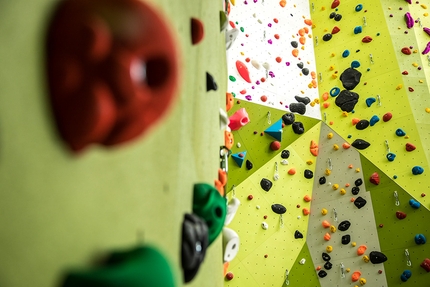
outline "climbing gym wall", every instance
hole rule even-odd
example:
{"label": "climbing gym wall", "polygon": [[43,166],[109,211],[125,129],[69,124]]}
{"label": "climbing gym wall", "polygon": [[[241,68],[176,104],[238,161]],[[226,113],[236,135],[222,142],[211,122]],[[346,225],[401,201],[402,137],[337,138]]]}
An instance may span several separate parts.
{"label": "climbing gym wall", "polygon": [[[241,240],[239,253],[229,266],[225,286],[359,286],[367,284],[371,286],[427,286],[430,279],[426,259],[430,257],[430,248],[426,240],[430,233],[427,222],[430,218],[428,190],[430,97],[427,76],[430,64],[426,48],[430,40],[425,28],[430,26],[427,4],[420,1],[321,1],[279,1],[267,5],[267,1],[235,1],[231,8],[229,29],[240,29],[238,36],[227,53],[229,78],[228,92],[235,94],[235,107],[229,112],[230,116],[243,107],[249,116],[247,124],[233,132],[236,144],[231,151],[233,156],[229,160],[229,198],[236,197],[241,202],[236,215],[229,227],[237,231]],[[287,99],[275,88],[279,79],[288,85]],[[283,228],[279,216],[271,206],[280,203],[286,210],[282,216]],[[295,133],[294,122],[304,123],[303,133]],[[306,76],[301,69],[307,63],[313,72]],[[283,22],[289,23],[280,32],[272,29]],[[293,43],[303,35],[307,40],[304,45]],[[274,41],[266,31],[273,31],[277,36]],[[282,56],[274,45],[281,43]],[[307,178],[306,169],[312,172],[312,180]],[[288,38],[287,42],[279,42],[285,33]],[[269,180],[271,188],[267,190],[264,180]],[[281,119],[283,128],[275,125]],[[313,114],[316,107],[319,114]]]}

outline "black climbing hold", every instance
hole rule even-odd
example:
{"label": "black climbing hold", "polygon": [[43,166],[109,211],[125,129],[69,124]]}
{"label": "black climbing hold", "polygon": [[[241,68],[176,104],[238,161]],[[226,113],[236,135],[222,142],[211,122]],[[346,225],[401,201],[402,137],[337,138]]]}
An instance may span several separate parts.
{"label": "black climbing hold", "polygon": [[305,130],[303,124],[300,122],[294,122],[292,125],[292,126],[294,133],[299,134],[303,134]]}
{"label": "black climbing hold", "polygon": [[321,185],[326,183],[326,178],[323,176],[319,178],[319,184]]}
{"label": "black climbing hold", "polygon": [[336,16],[334,18],[335,21],[340,21],[342,19],[342,15],[340,14],[336,14]]}
{"label": "black climbing hold", "polygon": [[338,226],[338,228],[340,231],[344,231],[348,230],[351,224],[349,221],[345,220],[346,221],[342,221]]}
{"label": "black climbing hold", "polygon": [[323,261],[327,261],[331,260],[331,257],[326,253],[324,252],[323,251],[322,256]]}
{"label": "black climbing hold", "polygon": [[351,91],[346,90],[342,90],[336,98],[335,103],[342,111],[350,112],[354,110],[354,108],[358,101],[359,97],[360,96],[356,93]]}
{"label": "black climbing hold", "polygon": [[301,69],[305,68],[304,67],[304,66],[303,62],[300,62],[296,65]]}
{"label": "black climbing hold", "polygon": [[367,128],[369,126],[370,122],[368,120],[364,119],[362,120],[360,120],[355,126],[357,130],[363,130]]}
{"label": "black climbing hold", "polygon": [[278,204],[273,204],[271,207],[273,212],[277,213],[278,214],[284,214],[286,211],[286,207],[282,206],[284,205]]}
{"label": "black climbing hold", "polygon": [[369,144],[367,141],[360,139],[356,139],[351,145],[356,148],[360,150],[363,150],[370,146],[370,142]]}
{"label": "black climbing hold", "polygon": [[373,264],[377,264],[385,262],[388,258],[382,253],[377,251],[371,251],[369,255],[370,260]]}
{"label": "black climbing hold", "polygon": [[321,278],[323,278],[327,276],[327,272],[323,271],[325,270],[321,270],[318,272],[318,276]]}
{"label": "black climbing hold", "polygon": [[306,105],[304,103],[300,102],[298,103],[291,103],[289,106],[289,108],[291,112],[295,112],[301,114],[301,115],[305,114],[306,110]]}
{"label": "black climbing hold", "polygon": [[359,187],[355,186],[353,186],[351,191],[353,195],[357,195],[358,194],[360,190]]}
{"label": "black climbing hold", "polygon": [[360,197],[359,197],[355,199],[354,204],[358,209],[360,209],[365,206],[367,202],[364,198]]}
{"label": "black climbing hold", "polygon": [[309,69],[308,68],[304,68],[303,67],[302,72],[305,76],[309,75]]}
{"label": "black climbing hold", "polygon": [[290,155],[290,154],[289,150],[283,150],[281,153],[281,158],[286,159],[288,159]]}
{"label": "black climbing hold", "polygon": [[304,176],[306,179],[310,179],[313,178],[313,172],[310,170],[306,169],[304,172]]}
{"label": "black climbing hold", "polygon": [[292,125],[290,124],[294,123],[295,119],[295,115],[292,113],[287,113],[282,116],[282,119],[285,125]]}
{"label": "black climbing hold", "polygon": [[353,90],[360,82],[360,81],[362,74],[357,70],[353,68],[346,68],[348,69],[344,70],[340,77],[340,81],[341,81],[344,88],[348,90]]}
{"label": "black climbing hold", "polygon": [[332,269],[332,262],[331,264],[328,260],[324,265],[324,267],[327,271],[328,270]]}
{"label": "black climbing hold", "polygon": [[310,103],[311,101],[309,97],[305,97],[295,96],[295,98],[297,101],[306,105]]}
{"label": "black climbing hold", "polygon": [[247,160],[246,161],[246,167],[249,171],[250,170],[253,168],[253,165],[251,161]]}
{"label": "black climbing hold", "polygon": [[327,41],[331,40],[332,36],[332,34],[328,33],[324,35],[322,39],[325,41]]}
{"label": "black climbing hold", "polygon": [[303,238],[303,234],[297,230],[296,230],[294,235],[295,239],[298,239]]}
{"label": "black climbing hold", "polygon": [[292,47],[297,48],[298,48],[298,42],[296,41],[292,41],[291,43]]}
{"label": "black climbing hold", "polygon": [[218,88],[216,83],[213,77],[213,76],[206,72],[206,85],[207,91],[208,91],[212,90],[217,91]]}
{"label": "black climbing hold", "polygon": [[263,178],[260,182],[260,184],[261,188],[267,192],[271,189],[272,185],[272,183],[269,179]]}
{"label": "black climbing hold", "polygon": [[343,245],[345,245],[349,244],[351,239],[350,236],[351,235],[344,235],[343,237],[342,235],[341,241]]}
{"label": "black climbing hold", "polygon": [[337,13],[333,12],[331,14],[330,12],[329,18],[332,19],[337,15],[335,14]]}
{"label": "black climbing hold", "polygon": [[363,184],[363,180],[360,178],[355,181],[355,186],[358,187],[362,185]]}

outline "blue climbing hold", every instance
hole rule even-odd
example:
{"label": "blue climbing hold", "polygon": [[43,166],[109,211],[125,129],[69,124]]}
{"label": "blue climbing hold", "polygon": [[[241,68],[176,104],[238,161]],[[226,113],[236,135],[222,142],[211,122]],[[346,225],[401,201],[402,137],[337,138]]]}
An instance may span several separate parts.
{"label": "blue climbing hold", "polygon": [[282,141],[282,136],[283,132],[282,125],[282,119],[280,119],[274,124],[265,130],[264,132],[279,141]]}
{"label": "blue climbing hold", "polygon": [[418,166],[414,166],[412,169],[412,173],[415,175],[419,175],[423,173],[424,171],[424,169],[422,167]]}
{"label": "blue climbing hold", "polygon": [[374,126],[377,122],[379,122],[380,119],[379,118],[377,115],[376,115],[372,116],[372,117],[369,122],[370,124],[370,126]]}
{"label": "blue climbing hold", "polygon": [[359,61],[355,60],[351,62],[351,67],[353,68],[357,68],[361,66],[359,65],[361,65]]}
{"label": "blue climbing hold", "polygon": [[386,156],[389,162],[390,160],[390,162],[394,161],[394,160],[396,156],[396,154],[390,152],[390,154],[389,152]]}
{"label": "blue climbing hold", "polygon": [[356,26],[354,29],[354,34],[357,34],[362,33],[362,26]]}
{"label": "blue climbing hold", "polygon": [[342,52],[342,57],[345,58],[349,56],[350,55],[350,51],[346,49],[347,50],[344,50],[343,54]]}
{"label": "blue climbing hold", "polygon": [[404,136],[407,134],[400,128],[398,128],[395,132],[397,136],[402,137],[400,136]]}
{"label": "blue climbing hold", "polygon": [[237,165],[241,168],[245,159],[246,155],[246,153],[248,152],[245,151],[241,152],[234,154],[231,155],[233,160],[235,161]]}
{"label": "blue climbing hold", "polygon": [[369,97],[371,98],[367,98],[365,101],[367,106],[369,107],[377,100],[373,97]]}
{"label": "blue climbing hold", "polygon": [[336,87],[335,87],[330,90],[330,94],[333,98],[334,97],[338,96],[340,92],[340,88]]}
{"label": "blue climbing hold", "polygon": [[405,270],[401,276],[400,275],[400,279],[404,282],[405,282],[411,277],[412,273],[410,270]]}
{"label": "blue climbing hold", "polygon": [[362,10],[363,9],[363,5],[362,4],[358,4],[355,8],[355,11],[358,12]]}
{"label": "blue climbing hold", "polygon": [[420,208],[421,204],[417,201],[414,199],[410,199],[409,202],[410,206],[415,209],[416,209]]}
{"label": "blue climbing hold", "polygon": [[419,245],[427,243],[426,242],[426,237],[422,234],[417,234],[415,237],[415,243]]}

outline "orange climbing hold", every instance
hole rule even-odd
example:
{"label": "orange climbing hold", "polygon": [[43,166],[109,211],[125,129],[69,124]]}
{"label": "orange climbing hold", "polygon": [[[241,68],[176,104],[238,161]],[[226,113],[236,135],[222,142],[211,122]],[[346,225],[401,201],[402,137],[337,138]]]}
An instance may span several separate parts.
{"label": "orange climbing hold", "polygon": [[310,214],[310,210],[307,208],[303,208],[303,211],[302,209],[304,216],[305,214],[305,216]]}
{"label": "orange climbing hold", "polygon": [[351,145],[349,143],[345,142],[346,143],[343,143],[342,147],[345,149],[349,149]]}
{"label": "orange climbing hold", "polygon": [[327,101],[329,97],[329,93],[328,92],[324,92],[322,96],[323,100],[323,101]]}
{"label": "orange climbing hold", "polygon": [[304,22],[306,25],[311,26],[312,26],[312,20],[310,19],[305,19]]}
{"label": "orange climbing hold", "polygon": [[352,121],[352,125],[354,126],[361,120],[357,118],[353,118]]}
{"label": "orange climbing hold", "polygon": [[330,103],[328,102],[324,102],[323,105],[324,108],[328,108],[330,105]]}
{"label": "orange climbing hold", "polygon": [[316,72],[315,71],[311,71],[310,75],[311,73],[311,78],[314,79],[316,79]]}
{"label": "orange climbing hold", "polygon": [[317,156],[318,156],[318,144],[313,140],[311,140],[310,147],[310,151],[312,155]]}
{"label": "orange climbing hold", "polygon": [[357,250],[357,255],[361,256],[362,255],[366,252],[367,248],[367,246],[365,245],[361,245]]}
{"label": "orange climbing hold", "polygon": [[304,36],[305,34],[305,30],[304,29],[300,29],[299,28],[298,33],[300,36]]}
{"label": "orange climbing hold", "polygon": [[285,7],[287,2],[285,1],[287,0],[281,0],[279,3],[281,7]]}
{"label": "orange climbing hold", "polygon": [[289,175],[293,175],[296,174],[296,169],[295,168],[291,168],[288,172]]}
{"label": "orange climbing hold", "polygon": [[294,49],[292,50],[292,54],[294,57],[298,57],[299,51],[298,49]]}
{"label": "orange climbing hold", "polygon": [[331,235],[328,233],[327,232],[324,236],[324,240],[327,241],[329,241],[331,239]]}
{"label": "orange climbing hold", "polygon": [[352,275],[352,281],[354,282],[358,281],[361,276],[361,272],[359,271],[355,271]]}
{"label": "orange climbing hold", "polygon": [[309,28],[308,27],[304,27],[303,29],[307,35],[309,32]]}
{"label": "orange climbing hold", "polygon": [[303,45],[305,45],[306,41],[306,38],[303,36],[302,35],[299,39],[299,42]]}
{"label": "orange climbing hold", "polygon": [[281,57],[276,57],[276,62],[279,63],[283,60],[282,59]]}
{"label": "orange climbing hold", "polygon": [[329,228],[331,226],[329,222],[326,220],[325,219],[322,223],[322,226],[325,228]]}
{"label": "orange climbing hold", "polygon": [[279,39],[280,38],[279,34],[276,34],[274,35],[275,39]]}

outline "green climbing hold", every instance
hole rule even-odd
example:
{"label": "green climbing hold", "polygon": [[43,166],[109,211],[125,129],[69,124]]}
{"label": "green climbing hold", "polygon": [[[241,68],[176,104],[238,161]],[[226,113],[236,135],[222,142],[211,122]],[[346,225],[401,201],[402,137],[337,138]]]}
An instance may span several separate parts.
{"label": "green climbing hold", "polygon": [[240,31],[243,32],[244,32],[244,28],[242,27],[240,27]]}
{"label": "green climbing hold", "polygon": [[230,81],[235,82],[236,80],[236,78],[235,77],[230,75],[229,77]]}

